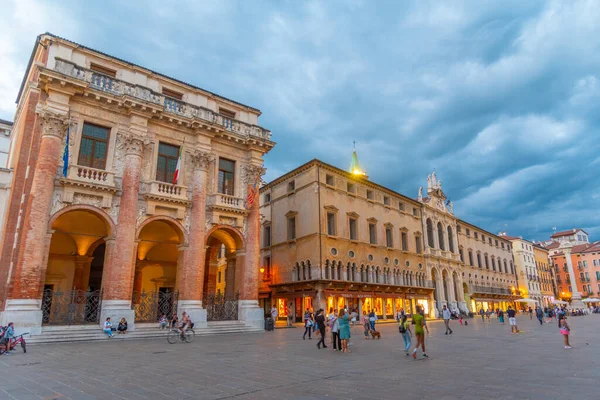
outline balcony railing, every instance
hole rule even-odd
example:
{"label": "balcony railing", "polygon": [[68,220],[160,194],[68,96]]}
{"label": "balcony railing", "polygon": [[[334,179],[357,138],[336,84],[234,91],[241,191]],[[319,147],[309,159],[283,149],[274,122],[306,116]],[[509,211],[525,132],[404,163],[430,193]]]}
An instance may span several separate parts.
{"label": "balcony railing", "polygon": [[158,181],[154,181],[150,183],[150,194],[164,198],[170,198],[176,200],[187,200],[187,188],[184,186],[174,185],[170,183]]}
{"label": "balcony railing", "polygon": [[88,167],[75,165],[71,165],[68,170],[67,179],[84,183],[92,184],[96,184],[108,186],[114,186],[114,173],[108,171],[96,169]]}
{"label": "balcony railing", "polygon": [[225,117],[207,108],[192,105],[188,103],[170,98],[155,92],[146,87],[132,84],[91,70],[77,65],[69,61],[57,58],[55,67],[55,71],[63,74],[89,83],[92,88],[120,96],[129,96],[149,102],[164,107],[164,111],[191,119],[196,118],[213,124],[222,126],[225,130],[247,137],[256,137],[262,139],[270,140],[271,132],[259,126],[250,124],[237,120]]}
{"label": "balcony railing", "polygon": [[244,200],[242,198],[220,193],[211,195],[207,197],[207,205],[227,207],[236,209],[240,210],[244,210],[245,208]]}

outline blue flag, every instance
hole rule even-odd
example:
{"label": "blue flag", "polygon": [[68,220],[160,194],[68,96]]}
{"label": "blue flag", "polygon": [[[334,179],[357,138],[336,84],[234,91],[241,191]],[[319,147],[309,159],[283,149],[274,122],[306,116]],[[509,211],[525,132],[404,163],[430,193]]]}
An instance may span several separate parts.
{"label": "blue flag", "polygon": [[68,121],[66,140],[64,151],[63,154],[63,176],[66,177],[68,172],[69,152],[69,148],[70,128],[70,118]]}

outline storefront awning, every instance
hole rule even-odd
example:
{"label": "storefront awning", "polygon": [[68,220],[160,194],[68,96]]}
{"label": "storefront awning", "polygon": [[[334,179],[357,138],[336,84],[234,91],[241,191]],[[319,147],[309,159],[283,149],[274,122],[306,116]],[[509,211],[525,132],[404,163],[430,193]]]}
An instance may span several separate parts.
{"label": "storefront awning", "polygon": [[405,294],[401,293],[388,293],[366,292],[362,292],[356,291],[358,292],[340,291],[324,291],[325,297],[333,297],[356,298],[405,298]]}
{"label": "storefront awning", "polygon": [[429,296],[424,294],[406,294],[406,298],[409,299],[429,299]]}

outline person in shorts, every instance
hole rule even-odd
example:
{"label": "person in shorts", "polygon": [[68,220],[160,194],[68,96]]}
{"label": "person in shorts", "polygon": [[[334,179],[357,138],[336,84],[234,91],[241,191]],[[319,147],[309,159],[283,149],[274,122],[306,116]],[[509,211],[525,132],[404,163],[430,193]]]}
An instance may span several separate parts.
{"label": "person in shorts", "polygon": [[509,323],[511,327],[511,334],[516,334],[519,332],[518,327],[516,321],[516,312],[509,306],[506,313],[507,313],[509,319]]}

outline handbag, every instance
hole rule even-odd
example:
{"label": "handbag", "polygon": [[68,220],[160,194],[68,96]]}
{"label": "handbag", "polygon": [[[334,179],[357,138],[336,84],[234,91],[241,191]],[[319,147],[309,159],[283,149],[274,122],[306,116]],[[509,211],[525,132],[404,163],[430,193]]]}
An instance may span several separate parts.
{"label": "handbag", "polygon": [[117,330],[116,328],[112,327],[111,326],[111,331],[114,332]]}

